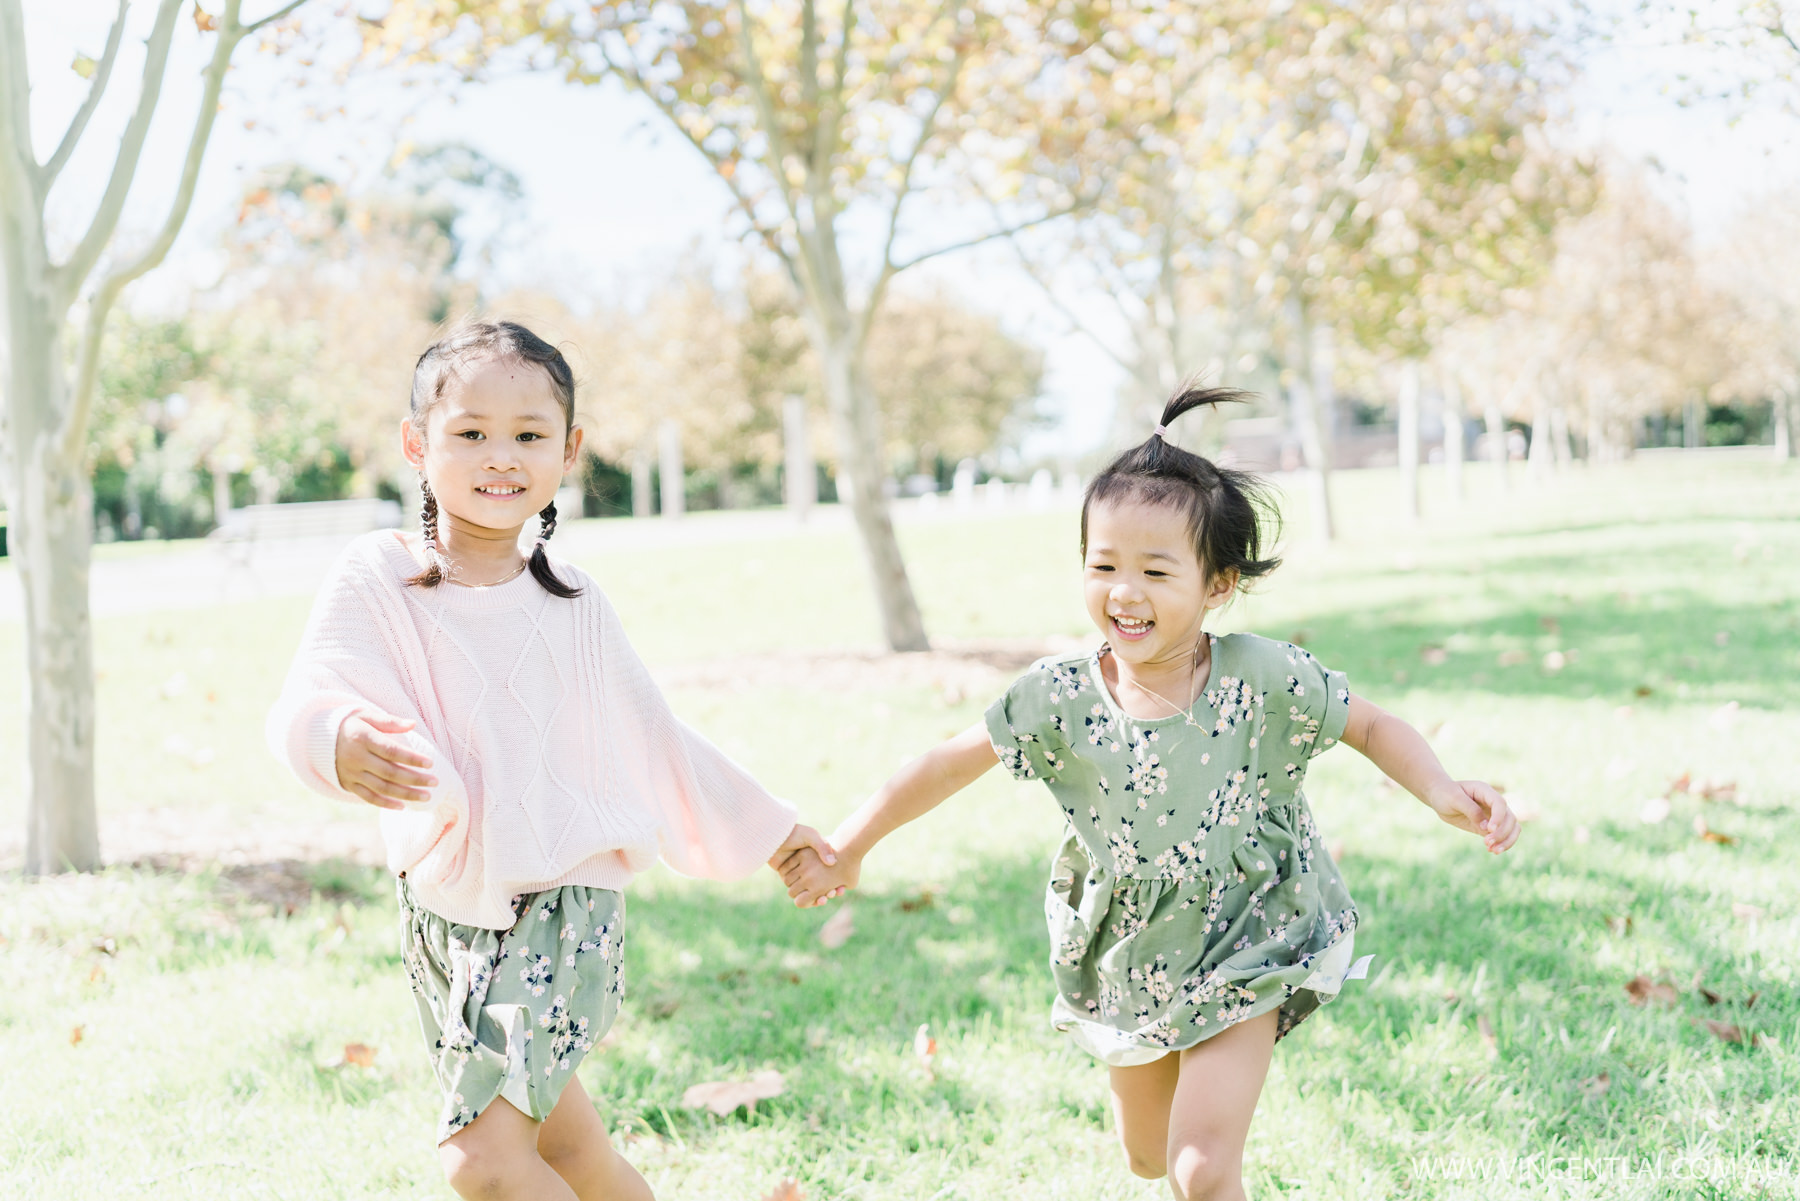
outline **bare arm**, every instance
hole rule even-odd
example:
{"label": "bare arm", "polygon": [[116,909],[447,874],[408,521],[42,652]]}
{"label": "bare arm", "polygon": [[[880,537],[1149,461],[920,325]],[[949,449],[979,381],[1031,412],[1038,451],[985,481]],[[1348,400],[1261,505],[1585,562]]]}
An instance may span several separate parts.
{"label": "bare arm", "polygon": [[1436,812],[1449,825],[1482,836],[1489,852],[1500,853],[1511,847],[1519,836],[1519,823],[1497,790],[1483,781],[1453,781],[1422,735],[1410,724],[1354,694],[1349,699],[1349,715],[1341,741],[1361,753],[1391,778]]}
{"label": "bare arm", "polygon": [[795,853],[779,869],[797,906],[806,907],[821,904],[858,883],[862,859],[876,843],[897,828],[928,813],[947,798],[969,785],[999,761],[984,724],[978,723],[908,763],[838,827],[829,840],[838,853],[835,867],[806,849]]}

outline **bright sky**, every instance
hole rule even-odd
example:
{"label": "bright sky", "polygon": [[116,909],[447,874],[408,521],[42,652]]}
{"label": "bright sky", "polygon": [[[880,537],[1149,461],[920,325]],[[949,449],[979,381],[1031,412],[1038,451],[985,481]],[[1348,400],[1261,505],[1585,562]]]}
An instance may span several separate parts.
{"label": "bright sky", "polygon": [[[552,76],[506,79],[466,91],[454,100],[396,91],[362,97],[346,116],[321,123],[304,115],[309,104],[334,109],[342,98],[296,87],[288,71],[247,46],[241,47],[192,215],[166,266],[141,284],[139,303],[167,301],[217,270],[216,242],[248,175],[269,164],[298,158],[335,172],[384,160],[408,111],[415,115],[404,134],[419,142],[466,140],[522,179],[532,220],[509,271],[515,283],[562,291],[610,291],[660,272],[696,247],[719,249],[725,236],[726,194],[689,149],[661,130],[646,106],[616,88],[575,88]],[[1576,103],[1582,137],[1658,163],[1670,196],[1686,209],[1703,239],[1758,195],[1799,181],[1796,121],[1764,111],[1737,120],[1719,108],[1680,108],[1653,81],[1672,59],[1633,48],[1591,55]],[[1048,352],[1047,401],[1057,423],[1031,443],[1038,453],[1082,453],[1105,439],[1119,371],[1091,342],[1069,331],[999,248],[945,259],[931,268]],[[26,0],[34,127],[40,158],[47,157],[86,90],[70,65],[78,52],[99,56],[114,7],[108,0]],[[184,16],[163,98],[123,226],[128,235],[153,228],[167,205],[193,119],[205,46]],[[140,2],[106,103],[51,198],[53,227],[72,241],[97,199],[135,92],[152,5]],[[245,0],[250,18],[274,8],[276,0]]]}

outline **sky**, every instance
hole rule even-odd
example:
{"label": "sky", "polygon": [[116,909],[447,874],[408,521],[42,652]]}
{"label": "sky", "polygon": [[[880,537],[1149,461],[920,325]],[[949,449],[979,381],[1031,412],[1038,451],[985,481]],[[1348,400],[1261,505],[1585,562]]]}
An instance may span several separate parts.
{"label": "sky", "polygon": [[[268,164],[299,159],[336,174],[373,168],[401,135],[421,143],[467,141],[520,176],[526,195],[524,226],[509,240],[517,250],[504,266],[511,283],[576,294],[628,293],[693,253],[730,256],[727,194],[693,152],[663,130],[647,105],[614,86],[578,87],[550,75],[505,77],[452,95],[384,86],[357,89],[341,117],[332,112],[346,97],[298,83],[296,70],[246,44],[239,50],[192,214],[166,265],[140,283],[135,304],[166,307],[219,271],[218,237],[249,177]],[[1572,97],[1574,136],[1646,164],[1666,196],[1687,213],[1702,241],[1718,233],[1734,212],[1775,188],[1800,186],[1800,123],[1769,108],[1681,107],[1660,86],[1682,59],[1639,43],[1586,55],[1583,80]],[[997,245],[928,264],[933,276],[1000,315],[1008,330],[1046,351],[1045,410],[1053,420],[1027,444],[1031,454],[1079,456],[1105,441],[1120,373],[1110,358],[1060,317]],[[87,87],[70,66],[78,52],[98,57],[115,7],[109,0],[25,0],[34,133],[41,158],[47,158]],[[193,121],[207,45],[186,17],[120,236],[140,241],[166,210]],[[139,0],[109,95],[49,200],[57,235],[73,241],[100,194],[135,92],[151,4]],[[1124,331],[1102,306],[1083,315],[1118,339]],[[275,8],[275,0],[245,0],[246,18]],[[307,115],[314,105],[331,114],[323,120]]]}

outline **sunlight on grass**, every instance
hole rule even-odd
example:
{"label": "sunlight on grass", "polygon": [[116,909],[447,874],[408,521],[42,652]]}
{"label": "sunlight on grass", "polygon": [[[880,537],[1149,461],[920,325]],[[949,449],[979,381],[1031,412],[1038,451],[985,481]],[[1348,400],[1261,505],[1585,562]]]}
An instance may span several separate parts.
{"label": "sunlight on grass", "polygon": [[[1427,729],[1454,774],[1492,778],[1536,818],[1508,857],[1488,858],[1344,749],[1318,759],[1307,790],[1363,913],[1357,944],[1375,970],[1280,1045],[1247,1152],[1251,1195],[1330,1198],[1793,1197],[1800,1154],[1800,866],[1794,751],[1800,740],[1800,474],[1739,465],[1664,463],[1576,475],[1503,499],[1477,471],[1467,511],[1408,532],[1346,520],[1348,537],[1327,549],[1291,528],[1285,568],[1227,613],[1227,625],[1302,640],[1363,693]],[[607,1121],[664,1197],[760,1198],[781,1175],[799,1176],[811,1198],[1153,1198],[1165,1187],[1131,1178],[1112,1142],[1104,1072],[1049,1031],[1040,892],[1059,817],[1042,793],[994,774],[878,851],[853,902],[854,936],[834,952],[815,937],[826,914],[789,909],[772,877],[712,886],[653,871],[630,894],[629,1000],[611,1044],[582,1069]],[[88,878],[0,881],[0,1049],[16,1086],[0,1104],[0,1183],[23,1197],[446,1197],[430,1144],[434,1099],[397,950],[391,887],[377,868],[295,860],[179,873],[126,864]],[[907,757],[977,719],[1007,671],[949,655],[916,669],[885,659],[806,659],[875,640],[861,564],[847,535],[802,532],[759,542],[617,552],[588,561],[685,716],[827,828]],[[306,614],[304,602],[272,601],[97,622],[103,824],[153,812],[169,822],[289,831],[356,815],[302,793],[263,752],[259,728]],[[912,525],[902,530],[931,630],[949,646],[1084,634],[1069,511]],[[786,1094],[724,1120],[678,1107],[686,1086],[773,1067],[785,1073]],[[1548,1160],[1647,1162],[1730,1163],[1739,1177],[1544,1178]],[[1536,1156],[1536,1177],[1427,1179],[1425,1160],[1506,1165]],[[1391,476],[1340,478],[1345,515],[1391,511]],[[18,687],[0,688],[0,756],[22,756]],[[1635,1004],[1624,986],[1635,976],[1673,986],[1673,1003]],[[0,677],[18,679],[17,626],[0,628]],[[20,822],[18,774],[0,779],[0,821]],[[913,1032],[927,1022],[941,1049],[928,1070],[911,1052]],[[353,1041],[377,1048],[372,1067],[335,1066]],[[1668,816],[1646,824],[1645,801],[1667,796]]]}

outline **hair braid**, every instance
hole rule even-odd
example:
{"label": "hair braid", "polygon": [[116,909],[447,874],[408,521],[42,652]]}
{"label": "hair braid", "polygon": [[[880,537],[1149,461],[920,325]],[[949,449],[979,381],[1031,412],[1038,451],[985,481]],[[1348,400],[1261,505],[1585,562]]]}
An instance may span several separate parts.
{"label": "hair braid", "polygon": [[438,544],[438,504],[428,482],[421,476],[421,536],[427,564],[422,571],[408,580],[409,584],[427,587],[434,587],[443,581],[442,559]]}
{"label": "hair braid", "polygon": [[539,512],[540,529],[530,554],[529,563],[531,573],[544,589],[559,597],[567,599],[580,595],[580,589],[566,584],[556,575],[549,562],[545,545],[548,539],[554,534],[557,522],[556,506],[553,500]]}

